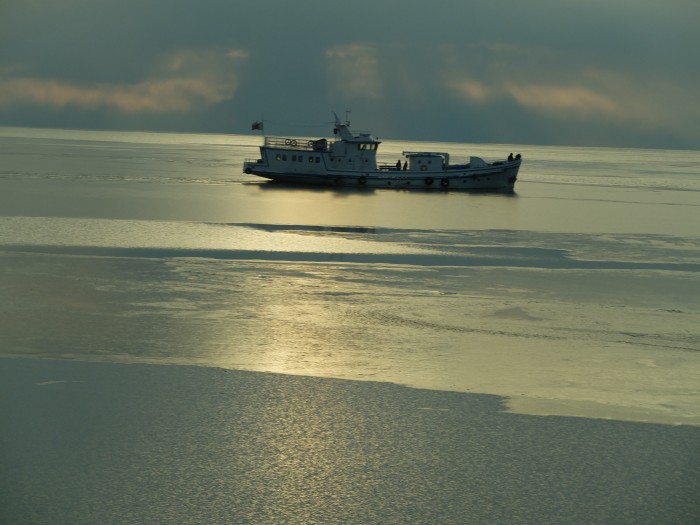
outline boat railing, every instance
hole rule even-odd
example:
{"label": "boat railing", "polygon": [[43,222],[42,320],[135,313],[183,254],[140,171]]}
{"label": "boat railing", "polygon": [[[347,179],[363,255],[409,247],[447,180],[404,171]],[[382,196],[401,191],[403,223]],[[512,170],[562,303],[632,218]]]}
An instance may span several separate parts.
{"label": "boat railing", "polygon": [[395,164],[380,164],[376,167],[381,171],[403,171],[403,168],[394,163]]}
{"label": "boat railing", "polygon": [[267,136],[265,139],[265,146],[268,147],[291,149],[305,151],[328,151],[328,141],[325,139],[315,139],[296,137],[279,137]]}

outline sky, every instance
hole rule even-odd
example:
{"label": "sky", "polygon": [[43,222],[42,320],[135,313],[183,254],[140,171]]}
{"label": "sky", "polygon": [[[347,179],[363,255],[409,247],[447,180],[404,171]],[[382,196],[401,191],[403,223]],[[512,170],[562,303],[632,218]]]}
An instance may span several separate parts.
{"label": "sky", "polygon": [[250,133],[252,121],[264,120],[266,133],[328,137],[334,110],[343,118],[348,109],[354,127],[373,132],[381,138],[481,143],[700,149],[700,0],[352,0],[0,0],[0,126],[225,133]]}

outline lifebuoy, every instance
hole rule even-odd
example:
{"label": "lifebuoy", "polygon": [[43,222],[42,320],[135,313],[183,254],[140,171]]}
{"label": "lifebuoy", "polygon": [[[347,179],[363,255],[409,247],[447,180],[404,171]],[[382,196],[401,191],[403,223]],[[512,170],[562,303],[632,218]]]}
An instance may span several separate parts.
{"label": "lifebuoy", "polygon": [[296,146],[297,145],[297,141],[293,139],[291,141],[291,145],[294,146]]}
{"label": "lifebuoy", "polygon": [[364,176],[360,176],[358,180],[359,184],[361,185],[365,185],[367,181],[367,178]]}
{"label": "lifebuoy", "polygon": [[292,142],[291,139],[285,139],[285,145],[291,145]]}
{"label": "lifebuoy", "polygon": [[445,178],[441,179],[441,186],[446,188],[447,187],[449,186],[449,180],[450,179]]}
{"label": "lifebuoy", "polygon": [[434,181],[432,177],[426,177],[425,179],[425,183],[427,186],[431,186],[432,185]]}

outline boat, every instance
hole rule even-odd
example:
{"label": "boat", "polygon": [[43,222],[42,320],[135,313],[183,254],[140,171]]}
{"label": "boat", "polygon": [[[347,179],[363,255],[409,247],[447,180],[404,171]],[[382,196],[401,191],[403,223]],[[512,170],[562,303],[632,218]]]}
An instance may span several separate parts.
{"label": "boat", "polygon": [[[451,164],[449,152],[405,151],[395,165],[377,165],[377,152],[381,141],[365,132],[355,134],[351,131],[349,119],[342,123],[335,114],[334,139],[309,139],[294,137],[282,137],[264,136],[264,142],[260,149],[260,159],[244,161],[243,171],[275,182],[342,187],[410,189],[477,190],[513,193],[522,159],[521,154],[511,155],[504,159],[488,162],[477,156],[471,156],[468,163]],[[252,129],[262,129],[261,123],[255,123]]]}

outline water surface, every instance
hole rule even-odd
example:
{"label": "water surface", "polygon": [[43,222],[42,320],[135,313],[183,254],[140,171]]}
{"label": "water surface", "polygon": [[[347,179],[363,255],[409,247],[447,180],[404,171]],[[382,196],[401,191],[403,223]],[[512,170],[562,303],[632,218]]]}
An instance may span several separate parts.
{"label": "water surface", "polygon": [[474,153],[490,160],[520,151],[525,159],[515,195],[477,194],[438,191],[340,191],[271,185],[241,172],[242,160],[256,156],[260,137],[245,136],[88,132],[0,128],[0,329],[3,355],[109,361],[189,364],[303,375],[382,381],[438,390],[494,394],[509,397],[511,409],[529,413],[577,415],[681,424],[700,424],[700,303],[700,225],[700,152],[385,142],[380,147],[381,161],[394,162],[403,150],[449,150],[455,163]]}

